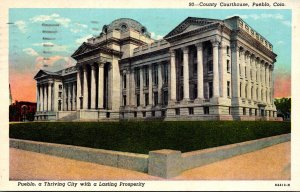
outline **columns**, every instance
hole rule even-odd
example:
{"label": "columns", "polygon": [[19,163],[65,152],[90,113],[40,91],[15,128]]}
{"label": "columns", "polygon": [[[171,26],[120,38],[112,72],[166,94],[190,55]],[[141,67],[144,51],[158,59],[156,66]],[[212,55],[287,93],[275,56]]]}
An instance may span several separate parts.
{"label": "columns", "polygon": [[47,109],[47,101],[46,98],[47,100],[46,93],[46,88],[44,84],[43,89],[43,111],[46,111]]}
{"label": "columns", "polygon": [[88,109],[88,79],[87,68],[85,67],[83,67],[83,109]]}
{"label": "columns", "polygon": [[204,98],[203,91],[203,54],[202,50],[203,46],[202,43],[198,43],[197,45],[196,43],[197,51],[197,98],[202,99]]}
{"label": "columns", "polygon": [[48,98],[47,96],[48,100],[48,106],[47,110],[50,111],[52,111],[52,82],[49,82],[48,85]]}
{"label": "columns", "polygon": [[171,57],[170,68],[171,66],[170,75],[170,98],[172,101],[176,101],[176,71],[175,54],[175,50],[171,50],[170,55],[171,53]]}
{"label": "columns", "polygon": [[37,107],[37,111],[40,111],[40,105],[39,96],[40,98],[39,90],[39,86],[37,83],[36,90],[36,97]]}
{"label": "columns", "polygon": [[76,91],[75,87],[76,89],[75,82],[73,82],[72,85],[72,110],[76,110],[76,101],[77,103],[76,96]]}
{"label": "columns", "polygon": [[58,111],[58,102],[59,86],[58,84],[54,79],[53,84],[53,101],[52,99],[53,110],[54,112]]}
{"label": "columns", "polygon": [[130,84],[129,86],[130,82],[130,73],[129,69],[127,70],[126,71],[126,105],[130,105]]}
{"label": "columns", "polygon": [[152,106],[153,102],[153,92],[152,83],[153,85],[152,78],[152,65],[149,65],[148,70],[149,78],[149,82],[148,86],[149,85],[148,89],[149,97],[149,105]]}
{"label": "columns", "polygon": [[96,80],[95,82],[96,78],[96,69],[94,65],[91,65],[91,109],[95,109],[97,108],[96,103]]}
{"label": "columns", "polygon": [[81,103],[80,99],[82,95],[82,91],[81,93],[82,88],[81,85],[82,85],[81,74],[80,76],[81,72],[81,68],[78,68],[77,75],[77,99],[76,97],[77,102],[76,105],[77,103],[76,109],[79,110],[80,110]]}
{"label": "columns", "polygon": [[241,92],[240,85],[240,77],[239,72],[241,69],[239,68],[240,64],[239,47],[237,43],[235,42],[231,44],[231,49],[232,53],[231,55],[232,69],[231,67],[232,73],[232,81],[231,79],[233,89],[232,90],[232,97],[235,98],[239,98],[240,96],[240,90]]}
{"label": "columns", "polygon": [[40,88],[40,111],[43,111],[44,110],[43,103],[44,100],[43,99],[44,95],[43,97],[43,85],[40,85],[39,90]]}
{"label": "columns", "polygon": [[213,42],[212,40],[213,50],[213,97],[219,97],[219,65],[218,67],[219,63],[219,53],[218,55],[219,47],[219,42],[218,40],[214,40]]}
{"label": "columns", "polygon": [[130,89],[128,89],[128,93],[130,98],[129,99],[129,105],[131,106],[135,106],[136,97],[135,90],[136,90],[135,85],[136,85],[135,82],[135,76],[134,69],[132,69],[129,74],[129,80],[130,78],[129,85]]}
{"label": "columns", "polygon": [[188,47],[184,47],[182,50],[183,50],[183,82],[184,94],[183,98],[184,100],[188,100],[190,99],[189,94],[189,49]]}
{"label": "columns", "polygon": [[98,66],[99,66],[98,73],[98,107],[99,109],[103,109],[104,107],[104,65],[103,63],[99,63]]}
{"label": "columns", "polygon": [[67,110],[69,111],[72,110],[72,83],[70,83],[72,82],[68,83],[68,91],[67,89],[68,93],[68,99],[67,97],[68,102],[68,106]]}
{"label": "columns", "polygon": [[158,66],[158,88],[157,86],[158,94],[158,105],[161,105],[162,103],[162,64],[164,63],[159,63]]}
{"label": "columns", "polygon": [[143,68],[140,68],[140,105],[143,106],[145,105],[144,101],[144,97],[143,84],[143,79],[144,81],[143,76]]}
{"label": "columns", "polygon": [[261,101],[261,71],[260,66],[261,66],[258,58],[257,58],[256,62],[257,66],[256,64],[257,68],[257,77],[258,91],[257,96],[258,94],[258,98],[256,98],[257,101]]}

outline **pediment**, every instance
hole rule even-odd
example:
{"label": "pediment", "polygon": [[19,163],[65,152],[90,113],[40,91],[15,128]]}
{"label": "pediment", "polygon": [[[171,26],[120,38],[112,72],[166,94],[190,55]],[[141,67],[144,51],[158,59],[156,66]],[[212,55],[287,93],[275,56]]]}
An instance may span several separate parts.
{"label": "pediment", "polygon": [[87,45],[88,44],[84,42],[72,55],[72,57],[77,55],[85,53],[90,51],[93,49],[91,47]]}
{"label": "pediment", "polygon": [[173,36],[197,29],[207,25],[212,24],[218,22],[220,22],[220,20],[218,20],[202,18],[189,17],[186,19],[176,27],[164,37],[166,39]]}
{"label": "pediment", "polygon": [[45,77],[49,76],[53,76],[54,74],[54,76],[59,75],[57,73],[43,70],[40,70],[34,77],[34,79]]}

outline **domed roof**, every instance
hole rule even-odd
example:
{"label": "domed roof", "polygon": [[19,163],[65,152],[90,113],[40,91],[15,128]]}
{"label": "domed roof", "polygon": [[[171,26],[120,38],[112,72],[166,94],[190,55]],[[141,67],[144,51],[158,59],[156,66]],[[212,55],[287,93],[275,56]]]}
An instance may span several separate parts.
{"label": "domed roof", "polygon": [[130,29],[133,29],[145,35],[150,37],[150,33],[147,31],[146,27],[142,25],[142,24],[135,20],[128,18],[121,18],[113,21],[108,25],[104,25],[102,31],[104,33],[106,33],[114,30],[118,30],[122,32],[127,31]]}

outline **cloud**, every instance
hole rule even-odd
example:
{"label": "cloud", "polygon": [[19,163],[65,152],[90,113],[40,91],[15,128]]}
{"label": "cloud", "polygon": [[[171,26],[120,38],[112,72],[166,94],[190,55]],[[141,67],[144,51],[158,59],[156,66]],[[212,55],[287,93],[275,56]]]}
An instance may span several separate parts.
{"label": "cloud", "polygon": [[26,48],[22,50],[27,54],[31,56],[38,56],[38,54],[34,49],[30,48]]}
{"label": "cloud", "polygon": [[27,31],[27,27],[25,22],[22,20],[21,20],[14,22],[14,23],[21,32],[24,33]]}
{"label": "cloud", "polygon": [[54,21],[62,26],[66,27],[66,28],[70,25],[68,24],[72,21],[68,18],[62,17],[58,14],[55,13],[51,15],[39,15],[32,18],[30,18],[30,21],[34,23],[38,22],[53,21]]}
{"label": "cloud", "polygon": [[277,20],[283,24],[284,25],[291,26],[291,22],[288,20],[286,20],[282,14],[246,14],[248,15],[244,14],[245,15],[241,14],[236,14],[226,17],[229,18],[234,16],[238,16],[242,18],[243,19],[252,19],[256,20],[265,19],[273,19]]}
{"label": "cloud", "polygon": [[151,38],[156,39],[154,40],[159,40],[163,38],[163,36],[161,35],[156,35],[155,32],[150,32],[151,36]]}
{"label": "cloud", "polygon": [[78,23],[73,23],[75,24],[71,26],[73,27],[69,30],[73,33],[77,33],[81,32],[85,29],[89,27],[88,26],[84,24]]}
{"label": "cloud", "polygon": [[87,42],[87,38],[88,39],[90,38],[94,36],[91,34],[88,35],[80,38],[79,38],[75,40],[76,44],[82,44],[83,42]]}

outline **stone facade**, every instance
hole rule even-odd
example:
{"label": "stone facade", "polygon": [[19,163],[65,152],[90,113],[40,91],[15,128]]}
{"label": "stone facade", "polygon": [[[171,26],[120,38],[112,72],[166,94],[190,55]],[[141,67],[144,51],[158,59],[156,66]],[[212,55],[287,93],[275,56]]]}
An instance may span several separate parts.
{"label": "stone facade", "polygon": [[233,17],[223,20],[189,17],[181,23],[161,40],[157,41],[151,38],[145,27],[135,20],[123,18],[115,20],[111,24],[103,26],[103,31],[98,37],[89,39],[78,48],[72,56],[77,62],[76,66],[56,72],[40,70],[35,77],[37,84],[37,108],[36,119],[41,120],[48,119],[89,121],[156,119],[171,120],[277,120],[276,108],[273,101],[274,85],[273,71],[277,56],[272,50],[272,45],[239,17]]}

